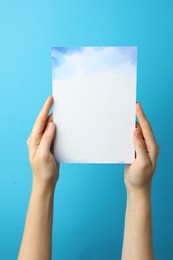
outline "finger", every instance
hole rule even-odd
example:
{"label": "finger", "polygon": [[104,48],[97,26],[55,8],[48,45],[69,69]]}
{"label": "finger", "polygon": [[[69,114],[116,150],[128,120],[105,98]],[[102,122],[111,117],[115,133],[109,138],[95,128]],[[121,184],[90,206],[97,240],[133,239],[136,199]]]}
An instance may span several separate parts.
{"label": "finger", "polygon": [[150,162],[147,152],[144,140],[142,135],[142,131],[140,126],[138,125],[140,124],[137,124],[137,128],[134,130],[133,139],[134,144],[136,153],[136,158],[142,161],[149,162]]}
{"label": "finger", "polygon": [[43,155],[47,155],[50,151],[52,142],[53,142],[54,137],[55,133],[55,128],[56,130],[55,124],[53,122],[49,122],[46,127],[45,131],[40,142],[40,144],[37,150],[37,153],[41,153]]}
{"label": "finger", "polygon": [[[51,113],[48,118],[47,123],[48,125],[49,122],[53,122],[53,114]],[[54,139],[53,139],[50,149],[51,153],[54,154]]]}
{"label": "finger", "polygon": [[[29,154],[31,159],[32,158],[33,158],[35,154],[37,149],[38,149],[38,145],[36,144],[34,145],[31,146],[30,144]],[[46,125],[50,122],[53,122],[53,117],[52,112],[48,117]],[[52,142],[51,151],[53,154],[53,144]],[[27,141],[27,144],[31,143]],[[28,141],[30,139],[29,137]],[[41,136],[40,137],[41,139]]]}
{"label": "finger", "polygon": [[[142,131],[140,125],[136,120],[136,128],[134,129],[138,128],[139,128],[142,133]],[[135,151],[135,159],[137,157],[136,150]],[[134,131],[135,131],[136,130],[134,130]],[[134,137],[133,136],[133,138],[134,138]],[[133,142],[134,142],[134,141],[133,140]]]}
{"label": "finger", "polygon": [[51,113],[48,117],[46,125],[50,122],[53,122],[53,114]]}
{"label": "finger", "polygon": [[137,102],[136,107],[136,114],[140,124],[144,140],[147,150],[148,155],[153,165],[155,165],[156,159],[158,152],[158,147],[154,134],[152,130],[152,128],[139,102],[138,104]]}
{"label": "finger", "polygon": [[[49,122],[53,122],[53,114],[51,113],[48,118],[47,123],[48,125]],[[54,154],[54,139],[53,139],[50,149],[51,153]]]}
{"label": "finger", "polygon": [[44,104],[42,109],[39,114],[36,120],[30,136],[31,136],[31,141],[32,145],[39,145],[39,143],[41,139],[43,133],[48,119],[48,115],[51,107],[53,103],[53,99],[52,96],[49,96]]}

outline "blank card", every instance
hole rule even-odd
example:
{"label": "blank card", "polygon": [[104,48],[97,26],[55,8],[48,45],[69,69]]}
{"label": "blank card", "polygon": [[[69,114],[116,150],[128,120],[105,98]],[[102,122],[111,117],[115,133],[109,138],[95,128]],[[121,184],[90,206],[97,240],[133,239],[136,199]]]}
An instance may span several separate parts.
{"label": "blank card", "polygon": [[54,99],[53,116],[53,120],[56,125],[56,133],[54,145],[54,154],[57,162],[62,163],[132,163],[135,155],[132,136],[135,125],[136,91],[137,51],[137,47],[120,47],[111,46],[107,47],[55,47],[51,48],[52,69],[52,94]]}

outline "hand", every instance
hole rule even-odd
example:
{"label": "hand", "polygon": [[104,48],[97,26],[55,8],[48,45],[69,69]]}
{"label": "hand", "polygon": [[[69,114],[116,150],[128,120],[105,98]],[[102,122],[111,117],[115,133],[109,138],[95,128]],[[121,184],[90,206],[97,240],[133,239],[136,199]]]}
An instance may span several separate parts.
{"label": "hand", "polygon": [[39,188],[54,189],[59,176],[59,164],[57,164],[54,158],[52,150],[52,144],[54,137],[56,128],[54,122],[53,124],[52,115],[48,115],[53,103],[53,99],[52,96],[49,96],[37,118],[31,133],[27,141],[29,152],[29,157],[32,170],[33,174],[33,186],[37,186]]}
{"label": "hand", "polygon": [[152,130],[151,126],[144,113],[140,104],[138,102],[136,105],[136,114],[139,121],[139,123],[137,123],[137,128],[134,130],[133,139],[134,144],[136,152],[136,157],[132,164],[130,165],[126,165],[125,169],[124,178],[125,184],[128,191],[137,190],[141,190],[146,188],[150,188],[151,180],[152,182],[152,177],[156,168],[156,164],[158,155],[160,150],[153,133]]}

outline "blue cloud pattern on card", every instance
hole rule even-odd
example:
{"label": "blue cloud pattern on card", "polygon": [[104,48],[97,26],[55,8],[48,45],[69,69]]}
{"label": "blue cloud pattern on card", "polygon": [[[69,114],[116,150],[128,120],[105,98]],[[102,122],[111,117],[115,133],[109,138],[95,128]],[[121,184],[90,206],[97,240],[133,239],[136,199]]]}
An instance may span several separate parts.
{"label": "blue cloud pattern on card", "polygon": [[97,73],[101,73],[107,70],[114,69],[120,70],[121,67],[123,73],[127,73],[128,68],[129,69],[128,65],[135,68],[136,66],[136,47],[130,47],[54,47],[51,49],[52,71],[53,80],[66,78],[71,76],[77,68],[75,61],[75,56],[80,56],[80,67],[88,74],[92,76]]}

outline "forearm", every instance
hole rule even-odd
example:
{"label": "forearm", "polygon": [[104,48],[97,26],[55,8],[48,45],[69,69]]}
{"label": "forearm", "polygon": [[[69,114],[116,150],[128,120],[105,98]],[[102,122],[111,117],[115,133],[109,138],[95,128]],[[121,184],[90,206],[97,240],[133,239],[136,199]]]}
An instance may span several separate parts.
{"label": "forearm", "polygon": [[151,207],[150,192],[150,188],[146,190],[138,192],[131,193],[127,193],[127,202],[125,222],[124,240],[123,245],[122,260],[153,260],[154,258],[152,244],[152,222]]}
{"label": "forearm", "polygon": [[50,191],[43,189],[38,186],[34,185],[31,194],[26,220],[24,232],[20,250],[18,258],[20,260],[49,260],[51,259],[52,245],[52,232],[53,210],[53,201],[54,191],[50,190]]}

